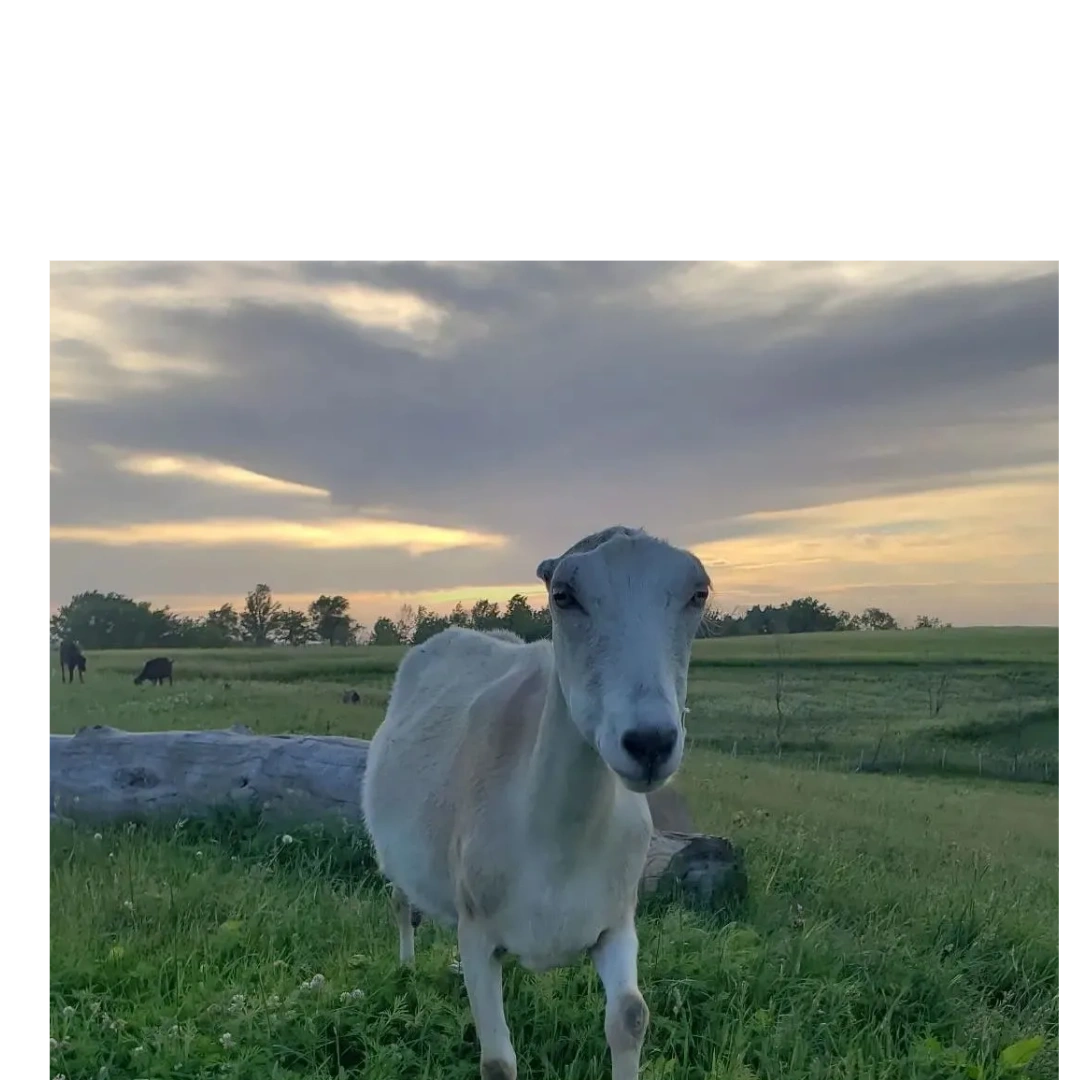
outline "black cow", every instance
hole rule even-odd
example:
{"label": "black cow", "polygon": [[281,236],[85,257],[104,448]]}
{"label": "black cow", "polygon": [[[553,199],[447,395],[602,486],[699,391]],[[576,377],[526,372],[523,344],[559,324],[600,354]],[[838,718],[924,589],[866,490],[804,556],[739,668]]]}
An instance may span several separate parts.
{"label": "black cow", "polygon": [[172,673],[173,663],[171,659],[164,657],[158,657],[147,661],[139,675],[134,678],[134,684],[139,685],[144,681],[149,680],[159,686],[163,684],[164,680],[168,679],[170,685],[174,684]]}
{"label": "black cow", "polygon": [[59,653],[62,683],[68,681],[65,677],[65,668],[73,684],[75,670],[78,670],[80,683],[84,682],[83,676],[86,670],[87,662],[78,644],[74,640],[66,639],[61,642]]}

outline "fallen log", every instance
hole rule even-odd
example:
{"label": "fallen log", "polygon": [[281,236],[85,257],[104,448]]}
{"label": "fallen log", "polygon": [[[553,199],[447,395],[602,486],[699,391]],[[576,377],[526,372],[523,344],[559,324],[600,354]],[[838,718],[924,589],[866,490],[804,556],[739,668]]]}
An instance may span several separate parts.
{"label": "fallen log", "polygon": [[[130,732],[95,724],[71,736],[51,734],[50,820],[96,825],[133,821],[195,819],[220,811],[237,811],[283,827],[322,819],[352,825],[362,824],[360,792],[368,747],[367,741],[343,736],[258,735],[242,724],[225,730]],[[746,895],[746,879],[740,854],[727,839],[693,833],[685,800],[671,788],[649,796],[656,829],[641,882],[641,895],[680,895],[691,902],[712,906]]]}

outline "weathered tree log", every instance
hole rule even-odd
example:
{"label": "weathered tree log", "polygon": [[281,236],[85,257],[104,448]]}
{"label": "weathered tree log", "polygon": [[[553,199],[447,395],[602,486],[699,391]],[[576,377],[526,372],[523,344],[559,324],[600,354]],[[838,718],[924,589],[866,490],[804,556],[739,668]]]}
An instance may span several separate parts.
{"label": "weathered tree log", "polygon": [[[73,736],[51,735],[51,820],[96,824],[203,817],[223,809],[252,814],[281,826],[329,819],[352,825],[362,823],[360,791],[368,747],[367,741],[342,736],[258,735],[241,724],[225,730],[198,731],[126,732],[98,725],[82,729]],[[712,907],[745,894],[746,880],[740,853],[725,839],[693,833],[686,801],[670,788],[649,797],[656,828],[641,883],[641,894],[677,895]]]}

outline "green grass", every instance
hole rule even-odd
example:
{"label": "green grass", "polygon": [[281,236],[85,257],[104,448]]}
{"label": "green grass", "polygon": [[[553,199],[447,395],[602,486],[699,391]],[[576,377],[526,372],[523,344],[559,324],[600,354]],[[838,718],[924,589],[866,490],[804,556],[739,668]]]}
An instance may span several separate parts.
{"label": "green grass", "polygon": [[[880,718],[891,714],[911,745],[991,746],[1019,723],[1036,753],[1057,754],[1057,634],[1019,630],[794,637],[782,658],[769,641],[702,642],[692,671],[690,725],[696,736],[678,783],[703,830],[729,836],[744,848],[751,887],[746,903],[723,917],[652,903],[639,915],[641,986],[653,1013],[644,1059],[644,1077],[778,1080],[1057,1077],[1057,799],[1055,786],[952,775],[863,775],[824,766],[790,739],[781,759],[766,757],[776,664],[781,662],[794,716],[812,715],[826,740],[848,752],[878,735]],[[385,896],[363,835],[314,827],[283,836],[221,820],[181,828],[53,829],[51,863],[52,1076],[143,1078],[474,1078],[479,1073],[477,1043],[460,977],[449,970],[453,939],[425,923],[418,935],[418,969],[401,971]],[[52,686],[52,729],[67,732],[91,722],[137,730],[248,725],[259,730],[370,734],[380,719],[397,655],[393,650],[238,651],[176,654],[175,687],[132,686],[143,654],[94,654],[85,686]],[[610,1076],[597,978],[586,964],[537,976],[506,965],[506,1002],[522,1078]],[[944,705],[934,717],[917,688],[935,665],[951,672]],[[1044,1042],[1023,1067],[1007,1068],[1001,1053],[1034,1036]],[[737,725],[744,742],[759,734],[763,750],[732,757],[726,740]],[[364,698],[360,707],[341,704],[342,687],[357,686]]]}
{"label": "green grass", "polygon": [[[1057,629],[980,629],[971,630],[793,635],[784,637],[701,641],[696,644],[691,672],[689,732],[695,744],[743,756],[777,756],[817,768],[850,771],[860,765],[912,773],[929,772],[1056,782],[1058,769],[1057,722]],[[382,716],[401,648],[238,649],[174,652],[176,681],[172,688],[132,687],[131,679],[152,651],[91,653],[88,685],[64,689],[52,699],[52,730],[73,731],[85,724],[104,723],[135,730],[162,727],[218,727],[241,721],[258,731],[341,732],[370,737]],[[359,708],[342,711],[341,690],[353,686],[363,697]]]}

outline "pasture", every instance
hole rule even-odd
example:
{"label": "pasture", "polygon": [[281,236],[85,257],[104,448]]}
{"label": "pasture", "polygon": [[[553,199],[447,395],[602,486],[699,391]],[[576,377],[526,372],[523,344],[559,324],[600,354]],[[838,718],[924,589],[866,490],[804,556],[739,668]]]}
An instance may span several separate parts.
{"label": "pasture", "polygon": [[[979,630],[809,635],[697,642],[691,672],[688,753],[675,785],[686,794],[701,830],[730,837],[745,849],[751,896],[736,910],[710,914],[652,902],[639,913],[641,987],[654,1015],[643,1055],[643,1076],[720,1080],[1057,1076],[1057,631]],[[51,888],[52,1076],[122,1078],[474,1078],[478,1073],[476,1041],[460,976],[449,970],[454,941],[425,922],[418,934],[416,972],[396,968],[396,932],[364,836],[317,826],[281,835],[223,822],[170,828],[52,829]],[[130,730],[248,726],[255,730],[371,735],[381,718],[400,650],[367,648],[175,651],[175,686],[131,685],[148,653],[90,653],[86,685],[62,686],[52,657],[51,728],[58,733],[99,722]],[[609,1069],[598,980],[585,963],[537,976],[506,964],[506,1007],[523,1077],[606,1077]],[[359,691],[359,705],[341,703],[345,687]]]}

